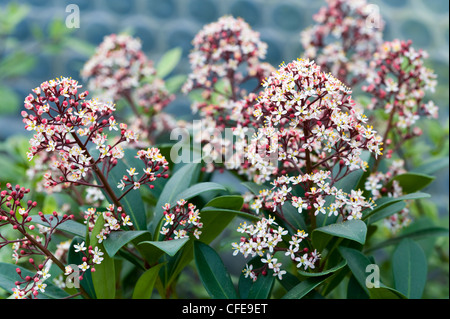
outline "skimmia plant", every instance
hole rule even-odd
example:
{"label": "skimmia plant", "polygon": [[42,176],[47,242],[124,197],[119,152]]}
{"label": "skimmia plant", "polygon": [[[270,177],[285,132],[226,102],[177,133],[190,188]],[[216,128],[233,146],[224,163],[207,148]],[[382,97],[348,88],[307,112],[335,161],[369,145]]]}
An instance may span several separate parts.
{"label": "skimmia plant", "polygon": [[[156,63],[146,57],[139,39],[126,34],[107,35],[80,72],[90,93],[76,79],[61,77],[44,82],[25,97],[22,118],[28,135],[27,152],[22,151],[31,185],[9,181],[0,185],[0,248],[10,252],[11,262],[0,262],[0,287],[12,298],[173,298],[194,297],[258,299],[279,298],[420,298],[426,290],[428,259],[417,239],[448,235],[448,229],[424,220],[423,199],[431,195],[420,191],[432,182],[434,170],[445,165],[445,159],[434,158],[432,164],[414,168],[404,152],[409,142],[427,134],[420,123],[438,118],[438,108],[432,100],[437,81],[435,73],[427,67],[427,54],[407,41],[398,40],[382,41],[383,20],[372,21],[371,6],[362,1],[330,0],[314,17],[315,24],[298,35],[304,49],[298,59],[273,66],[264,61],[268,47],[243,19],[226,16],[203,27],[192,41],[193,48],[188,57],[192,71],[187,75],[170,75],[182,56],[179,49],[171,49]],[[201,120],[189,125],[164,111],[178,93],[189,96],[193,113]],[[166,138],[174,128],[184,128],[195,145],[188,147],[189,157],[171,150],[178,144]],[[230,273],[226,266],[241,262],[240,272]],[[380,249],[387,262],[377,259]],[[232,184],[220,182],[231,176]]]}

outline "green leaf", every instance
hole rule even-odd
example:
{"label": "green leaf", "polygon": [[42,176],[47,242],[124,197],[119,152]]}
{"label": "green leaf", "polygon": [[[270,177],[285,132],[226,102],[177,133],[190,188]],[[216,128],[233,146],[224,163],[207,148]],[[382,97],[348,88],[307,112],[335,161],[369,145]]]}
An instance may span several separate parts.
{"label": "green leaf", "polygon": [[187,76],[182,74],[178,75],[176,75],[169,78],[165,80],[165,86],[168,91],[168,92],[173,94],[178,92],[182,86],[186,81],[187,80]]}
{"label": "green leaf", "polygon": [[204,207],[213,207],[227,209],[238,211],[240,211],[244,203],[244,200],[242,196],[238,195],[225,195],[223,196],[215,197],[206,204],[205,203]]}
{"label": "green leaf", "polygon": [[147,229],[153,234],[153,238],[155,239],[159,238],[159,232],[164,211],[162,207],[164,205],[167,203],[171,203],[180,199],[179,195],[188,188],[197,180],[200,167],[200,163],[192,163],[184,165],[180,168],[170,177],[161,193],[155,208],[154,215]]}
{"label": "green leaf", "polygon": [[[36,273],[31,271],[15,264],[7,263],[0,262],[0,288],[1,288],[12,294],[13,293],[11,289],[16,287],[15,281],[21,280],[19,276],[16,271],[17,268],[19,268],[23,277],[28,276],[33,277]],[[44,292],[39,295],[42,300],[41,294],[49,298],[56,299],[66,298],[69,297],[69,294],[60,288],[55,286],[50,279],[45,281],[47,286]]]}
{"label": "green leaf", "polygon": [[395,214],[399,212],[405,208],[407,204],[403,201],[399,201],[401,202],[396,202],[383,208],[379,209],[374,213],[367,219],[367,224],[369,225]]}
{"label": "green leaf", "polygon": [[96,295],[97,299],[114,299],[116,291],[116,285],[115,266],[114,259],[108,255],[104,248],[103,243],[98,243],[98,239],[95,237],[103,230],[105,221],[102,213],[98,217],[94,227],[91,234],[91,238],[90,245],[95,249],[97,246],[99,250],[103,252],[103,259],[100,264],[95,264],[95,272],[92,273],[92,280]]}
{"label": "green leaf", "polygon": [[13,54],[11,54],[0,60],[0,79],[18,77],[23,75],[31,71],[34,66],[35,66],[36,60],[35,56],[29,55],[26,52],[18,51]]}
{"label": "green leaf", "polygon": [[395,288],[402,293],[408,298],[413,299],[421,299],[427,280],[427,259],[421,247],[411,239],[403,239],[398,246],[393,255],[393,274],[394,276]]}
{"label": "green leaf", "polygon": [[199,241],[194,241],[194,257],[200,278],[206,290],[211,297],[215,299],[237,299],[238,297],[230,276],[220,257],[213,248]]}
{"label": "green leaf", "polygon": [[150,299],[152,295],[153,290],[159,271],[164,264],[162,263],[149,269],[140,276],[136,284],[133,292],[132,299]]}
{"label": "green leaf", "polygon": [[181,58],[182,54],[182,49],[178,47],[176,47],[166,52],[161,58],[156,66],[156,73],[158,77],[163,78],[168,75],[169,75],[179,62]]}
{"label": "green leaf", "polygon": [[70,36],[66,35],[61,40],[64,48],[65,47],[70,47],[74,52],[78,53],[87,57],[89,57],[95,54],[96,47],[90,43],[74,36]]}
{"label": "green leaf", "polygon": [[227,191],[227,190],[224,186],[217,183],[209,182],[204,182],[196,184],[195,184],[179,194],[170,202],[171,206],[176,204],[176,202],[180,199],[188,200],[203,193],[211,191]]}
{"label": "green leaf", "polygon": [[43,206],[42,209],[43,212],[51,212],[58,211],[58,203],[55,197],[56,196],[46,196],[44,200]]}
{"label": "green leaf", "polygon": [[2,7],[0,14],[0,35],[3,34],[9,35],[16,27],[28,14],[30,10],[30,7],[26,5],[20,4],[14,2],[10,2],[6,7]]}
{"label": "green leaf", "polygon": [[310,292],[324,282],[330,275],[326,275],[322,276],[316,277],[311,277],[301,282],[285,294],[282,298],[283,299],[300,299],[304,297]]}
{"label": "green leaf", "polygon": [[388,188],[392,185],[393,181],[397,181],[400,185],[404,194],[408,194],[416,192],[424,188],[430,184],[435,178],[435,177],[419,173],[408,172],[408,173],[398,175],[393,178],[387,185]]}
{"label": "green leaf", "polygon": [[441,158],[435,158],[428,161],[427,161],[418,167],[414,168],[411,172],[415,173],[419,173],[429,175],[435,174],[436,173],[440,170],[449,166],[449,157],[443,157]]}
{"label": "green leaf", "polygon": [[155,252],[160,251],[159,255],[162,255],[162,253],[166,253],[170,256],[174,256],[189,240],[189,239],[190,238],[187,237],[179,239],[164,241],[143,241],[138,244],[141,245],[150,245],[156,248]]}
{"label": "green leaf", "polygon": [[395,197],[383,197],[375,201],[376,207],[372,210],[368,210],[368,209],[363,212],[363,215],[362,220],[365,220],[370,217],[376,213],[380,210],[385,208],[395,203],[400,202],[406,200],[412,200],[431,197],[430,196],[430,195],[426,193],[420,192],[415,192],[417,193],[413,193],[398,197],[394,198]]}
{"label": "green leaf", "polygon": [[122,247],[140,237],[145,235],[151,239],[151,233],[147,231],[114,231],[108,235],[108,237],[104,240],[103,245],[106,251],[110,257],[113,257]]}
{"label": "green leaf", "polygon": [[355,275],[351,275],[348,283],[347,290],[347,299],[367,299],[371,298],[367,294],[362,288],[354,276]]}
{"label": "green leaf", "polygon": [[326,246],[333,236],[343,238],[349,239],[357,242],[364,245],[365,241],[367,232],[367,226],[363,221],[359,220],[347,220],[347,221],[339,223],[329,225],[317,228],[312,232],[312,238],[313,246],[320,251]]}
{"label": "green leaf", "polygon": [[433,227],[428,227],[424,229],[420,229],[413,232],[400,235],[394,238],[389,239],[379,243],[365,250],[365,252],[369,252],[390,246],[398,243],[407,238],[417,240],[435,236],[449,236],[449,228],[431,226]]}
{"label": "green leaf", "polygon": [[381,283],[379,288],[373,288],[369,290],[371,300],[372,299],[408,299],[402,293],[392,288],[385,286]]}
{"label": "green leaf", "polygon": [[304,277],[317,277],[325,275],[331,274],[341,269],[347,265],[347,264],[346,260],[342,260],[342,261],[338,263],[338,264],[328,269],[323,270],[319,272],[307,272],[300,269],[298,271],[299,274]]}
{"label": "green leaf", "polygon": [[7,114],[12,114],[16,113],[20,105],[19,99],[17,94],[12,90],[9,88],[5,86],[0,86],[0,114],[4,115]]}
{"label": "green leaf", "polygon": [[[368,265],[372,264],[368,257],[363,254],[359,251],[355,249],[341,246],[339,247],[339,251],[344,259],[347,261],[348,266],[352,272],[355,278],[358,282],[367,295],[369,295],[369,290],[366,285],[366,280],[367,276],[366,269]],[[375,287],[371,289],[376,289]]]}

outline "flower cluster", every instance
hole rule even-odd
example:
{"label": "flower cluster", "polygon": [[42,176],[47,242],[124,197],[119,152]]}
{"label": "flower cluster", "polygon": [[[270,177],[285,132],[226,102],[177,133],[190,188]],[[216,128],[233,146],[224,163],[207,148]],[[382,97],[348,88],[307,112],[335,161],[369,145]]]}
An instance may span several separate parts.
{"label": "flower cluster", "polygon": [[[127,128],[125,123],[118,124],[113,114],[115,108],[114,104],[100,102],[96,100],[86,100],[87,91],[77,93],[80,86],[77,81],[64,77],[59,79],[46,81],[32,91],[36,94],[29,94],[25,100],[25,107],[28,111],[21,111],[26,130],[36,132],[30,140],[31,147],[27,155],[30,161],[37,153],[46,152],[57,155],[56,159],[50,165],[51,170],[44,175],[44,186],[53,187],[62,183],[90,184],[89,177],[92,169],[96,169],[101,162],[104,166],[104,170],[108,172],[124,154],[121,143],[134,141],[137,137],[135,133]],[[108,131],[117,131],[121,134],[112,144],[108,144]],[[89,142],[95,145],[95,152],[90,147]],[[97,158],[93,158],[94,152],[99,154]],[[52,172],[57,172],[60,176],[53,176]]]}
{"label": "flower cluster", "polygon": [[[370,192],[375,200],[385,196],[395,198],[405,195],[401,186],[398,181],[392,178],[407,172],[404,167],[404,160],[396,160],[391,163],[386,172],[377,171],[371,174],[367,179],[365,183],[365,190]],[[409,225],[411,221],[411,217],[409,213],[409,209],[407,206],[400,211],[384,219],[384,223],[392,233],[396,233],[401,229]]]}
{"label": "flower cluster", "polygon": [[194,91],[201,91],[201,99],[193,101],[191,107],[194,113],[199,113],[203,121],[202,133],[194,136],[195,142],[200,143],[205,153],[209,153],[211,161],[207,166],[207,171],[213,171],[216,167],[215,163],[222,163],[223,156],[221,152],[209,152],[213,149],[220,149],[228,145],[232,142],[222,136],[225,128],[234,125],[230,117],[235,103],[250,94],[246,89],[250,86],[255,86],[254,91],[259,90],[261,81],[271,73],[274,69],[271,65],[262,61],[266,56],[267,44],[260,40],[259,33],[252,30],[248,24],[242,19],[229,16],[224,16],[217,21],[207,25],[197,34],[192,43],[194,48],[190,55],[190,61],[192,70],[187,81],[182,89],[185,94]]}
{"label": "flower cluster", "polygon": [[278,251],[282,251],[287,256],[294,262],[296,262],[298,268],[303,267],[305,271],[309,268],[314,269],[316,263],[320,258],[320,254],[315,250],[308,254],[308,247],[301,248],[300,244],[309,235],[302,230],[298,230],[296,234],[292,235],[289,244],[289,248],[281,247],[284,245],[278,245],[283,241],[283,237],[289,232],[279,225],[276,229],[277,223],[269,215],[269,218],[263,218],[255,224],[248,224],[245,222],[238,227],[238,232],[245,234],[241,238],[239,243],[236,242],[232,244],[234,250],[233,255],[241,254],[246,258],[259,256],[263,266],[258,269],[253,269],[253,265],[247,265],[244,271],[246,279],[249,275],[253,282],[257,280],[258,274],[266,275],[269,269],[273,271],[273,276],[277,276],[281,280],[286,271],[282,269],[282,263],[277,260],[274,256]]}
{"label": "flower cluster", "polygon": [[[256,78],[262,80],[267,75],[267,71],[273,69],[269,64],[259,62],[266,57],[267,44],[261,41],[259,37],[259,33],[252,30],[248,24],[241,18],[236,19],[231,16],[224,16],[217,21],[207,25],[198,33],[192,41],[194,48],[189,57],[192,71],[183,89],[186,92],[199,88],[207,90],[211,93],[215,90],[214,85],[221,79],[227,78],[231,89],[227,92],[220,92],[228,94],[230,99],[235,100],[241,95],[239,86],[252,78]],[[247,74],[242,73],[241,68],[244,66]]]}
{"label": "flower cluster", "polygon": [[[281,175],[292,172],[309,174],[318,169],[332,170],[337,164],[341,164],[344,175],[358,169],[366,170],[367,162],[361,158],[362,151],[367,150],[376,157],[382,154],[381,139],[371,126],[365,124],[369,119],[357,108],[351,97],[351,90],[330,74],[323,73],[320,67],[311,61],[301,59],[283,65],[263,83],[263,90],[256,99],[256,103],[250,104],[245,101],[234,109],[234,116],[238,121],[234,129],[235,135],[242,138],[244,130],[257,129],[245,149],[244,155],[256,172],[253,178],[255,182],[261,183]],[[252,117],[247,114],[252,111]]]}
{"label": "flower cluster", "polygon": [[[298,213],[313,211],[313,215],[324,214],[330,216],[341,216],[344,220],[357,219],[361,219],[363,211],[368,208],[372,209],[374,204],[373,200],[364,198],[362,190],[351,190],[349,194],[332,185],[331,171],[320,171],[316,173],[294,176],[281,176],[272,182],[273,188],[270,190],[263,190],[255,198],[250,207],[257,213],[262,209],[269,210],[283,215],[283,206],[285,202],[289,202],[297,209]],[[304,196],[295,196],[293,190],[296,186],[303,191]]]}
{"label": "flower cluster", "polygon": [[141,49],[141,42],[137,39],[125,34],[112,34],[105,37],[102,43],[98,46],[94,55],[87,61],[82,70],[81,74],[84,79],[89,79],[88,85],[89,89],[97,91],[107,100],[117,100],[124,96],[128,95],[134,89],[138,87],[140,82],[144,77],[148,77],[155,74],[152,61],[148,60]]}
{"label": "flower cluster", "polygon": [[180,199],[173,208],[168,202],[163,206],[164,212],[163,225],[160,232],[164,236],[164,240],[169,240],[185,238],[192,234],[195,238],[199,239],[202,232],[203,223],[199,220],[201,219],[199,211],[193,203],[189,203],[182,199]]}
{"label": "flower cluster", "polygon": [[154,142],[155,137],[161,132],[158,128],[158,120],[153,117],[166,116],[170,115],[161,112],[176,97],[167,90],[164,79],[158,78],[156,70],[153,66],[153,61],[149,60],[142,50],[140,40],[125,34],[112,34],[105,37],[103,41],[97,48],[96,52],[85,65],[81,73],[84,79],[89,79],[88,86],[96,92],[104,99],[117,101],[122,98],[126,100],[134,114],[133,125],[133,130],[137,132],[141,138],[147,141]]}
{"label": "flower cluster", "polygon": [[[75,253],[80,253],[83,255],[82,260],[82,264],[78,265],[78,268],[82,273],[79,278],[79,280],[83,280],[83,275],[89,268],[91,272],[95,272],[94,265],[100,265],[104,258],[102,256],[105,254],[96,246],[94,249],[92,246],[86,247],[84,241],[79,244],[74,244],[73,247]],[[64,275],[68,276],[76,271],[70,265],[65,267],[65,271]]]}
{"label": "flower cluster", "polygon": [[363,0],[327,0],[327,6],[322,7],[317,14],[313,16],[316,24],[301,33],[301,42],[305,51],[305,58],[314,59],[324,70],[333,74],[346,84],[352,86],[362,81],[369,69],[368,62],[377,48],[382,43],[382,35],[384,24],[380,17],[378,10],[372,5]]}
{"label": "flower cluster", "polygon": [[164,174],[168,169],[168,163],[164,156],[162,156],[159,149],[153,147],[146,150],[139,150],[136,157],[142,160],[146,168],[143,168],[143,172],[139,178],[134,177],[140,174],[137,172],[135,167],[132,167],[127,170],[128,175],[124,175],[120,181],[117,187],[122,190],[132,185],[128,190],[133,189],[139,189],[143,185],[149,184],[150,188],[155,187],[150,183],[156,180],[156,178],[167,178],[170,176],[168,174]]}
{"label": "flower cluster", "polygon": [[[16,287],[12,289],[14,298],[38,297],[39,292],[44,292],[47,285],[44,281],[50,277],[48,271],[52,262],[58,261],[57,257],[49,251],[49,245],[53,235],[58,227],[63,223],[73,219],[74,215],[65,215],[61,216],[54,211],[49,217],[40,212],[38,214],[42,224],[36,227],[33,222],[31,211],[37,206],[37,203],[29,200],[26,205],[22,204],[23,197],[31,191],[19,185],[13,186],[8,183],[5,190],[1,190],[0,195],[0,228],[4,229],[8,224],[14,230],[20,233],[21,237],[14,240],[10,240],[0,233],[0,248],[10,244],[12,245],[13,253],[13,258],[16,263],[23,258],[28,258],[28,262],[36,272],[33,276],[27,275],[23,275],[21,269],[17,267],[16,271],[21,280],[15,282]],[[43,260],[38,263],[30,256],[43,256]],[[39,236],[34,232],[39,230]]]}
{"label": "flower cluster", "polygon": [[126,227],[132,227],[133,225],[129,215],[124,213],[122,207],[118,207],[116,208],[114,204],[110,204],[106,207],[106,211],[102,212],[97,211],[97,208],[93,207],[89,208],[83,212],[84,222],[88,227],[89,231],[92,231],[100,215],[103,217],[104,222],[104,226],[96,237],[98,239],[98,243],[102,243],[112,231],[116,231],[121,230],[121,226]]}
{"label": "flower cluster", "polygon": [[369,106],[369,109],[383,109],[389,116],[387,132],[392,129],[401,140],[395,141],[398,148],[403,142],[411,137],[421,135],[422,131],[416,124],[422,114],[431,118],[438,118],[438,108],[433,101],[424,101],[426,91],[434,92],[435,87],[437,83],[435,73],[425,66],[425,60],[429,54],[422,50],[415,50],[411,45],[412,41],[405,41],[395,40],[391,42],[385,42],[374,55],[373,59],[370,63],[370,72],[367,73],[366,85],[362,89],[372,95],[372,102]]}
{"label": "flower cluster", "polygon": [[[300,213],[306,213],[312,229],[316,228],[316,216],[320,214],[343,220],[361,219],[365,209],[373,209],[374,202],[370,199],[366,199],[362,190],[351,190],[347,192],[338,187],[338,182],[356,170],[366,170],[368,166],[365,156],[372,154],[376,158],[382,154],[382,141],[373,127],[367,125],[368,119],[356,106],[351,96],[351,90],[330,74],[324,73],[318,65],[309,60],[299,59],[288,64],[284,64],[262,83],[263,91],[257,96],[251,96],[235,104],[232,117],[236,122],[234,134],[238,141],[236,150],[242,150],[241,156],[248,161],[239,169],[259,184],[271,182],[272,188],[263,190],[250,201],[249,208],[257,214],[261,211],[268,212],[284,220],[284,204],[289,203]],[[264,218],[253,228],[242,227],[237,231],[246,232],[252,236],[249,240],[244,239],[234,247],[245,254],[262,254],[260,250],[253,251],[251,247],[269,249],[270,254],[262,261],[267,263],[269,268],[274,270],[274,275],[282,276],[278,262],[274,260],[271,244],[281,242],[281,235],[272,235],[284,232],[281,228],[270,231],[271,220]],[[292,237],[291,246],[286,253],[297,263],[298,267],[313,268],[319,254],[315,250],[310,255],[293,244],[305,232],[299,230]],[[246,272],[254,278],[254,274],[247,267]],[[267,247],[257,243],[270,241]],[[245,137],[253,130],[250,140]]]}
{"label": "flower cluster", "polygon": [[175,97],[173,94],[170,94],[165,85],[165,81],[155,77],[151,83],[146,83],[136,89],[137,101],[138,106],[142,109],[145,115],[152,116],[161,113],[162,111]]}

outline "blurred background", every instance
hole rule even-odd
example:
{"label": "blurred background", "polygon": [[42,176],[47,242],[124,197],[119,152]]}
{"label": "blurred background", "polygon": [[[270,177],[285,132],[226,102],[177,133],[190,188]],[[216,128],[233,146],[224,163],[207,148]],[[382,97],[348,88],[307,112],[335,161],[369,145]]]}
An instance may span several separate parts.
{"label": "blurred background", "polygon": [[[42,82],[60,76],[72,77],[83,83],[79,71],[106,35],[113,33],[127,32],[141,39],[143,50],[151,60],[156,61],[169,49],[179,47],[184,51],[182,59],[172,74],[188,74],[190,69],[187,57],[191,48],[191,41],[203,25],[215,21],[223,15],[229,14],[241,17],[249,23],[253,29],[259,31],[262,40],[268,43],[267,61],[277,67],[282,61],[290,61],[301,56],[300,31],[314,23],[312,17],[326,1],[273,0],[72,0],[0,0],[0,181],[13,174],[15,169],[1,153],[7,151],[13,138],[26,134],[20,115],[25,96]],[[404,40],[411,39],[416,49],[422,48],[429,53],[428,66],[438,74],[438,88],[432,98],[440,108],[440,119],[424,125],[426,139],[409,148],[413,160],[421,161],[426,157],[448,151],[449,67],[449,2],[445,0],[370,0],[366,2],[379,5],[380,13],[386,24],[384,35],[385,40],[399,39]],[[434,182],[424,191],[432,194],[432,201],[422,203],[440,217],[448,228],[449,184],[448,168],[443,168]],[[178,93],[177,99],[168,106],[168,112],[176,114],[178,118],[190,119],[191,113],[188,98]],[[66,28],[65,19],[72,12],[65,12],[68,4],[76,4],[80,10],[80,28]],[[445,281],[447,289],[445,293],[448,298],[448,276]],[[431,298],[439,293],[428,292]]]}

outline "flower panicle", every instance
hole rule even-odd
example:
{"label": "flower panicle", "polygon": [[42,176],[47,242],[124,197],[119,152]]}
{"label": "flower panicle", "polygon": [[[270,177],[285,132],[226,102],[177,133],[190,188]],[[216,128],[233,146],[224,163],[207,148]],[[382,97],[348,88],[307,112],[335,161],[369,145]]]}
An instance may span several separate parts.
{"label": "flower panicle", "polygon": [[191,235],[198,239],[202,233],[203,224],[201,220],[200,212],[193,203],[189,203],[183,199],[179,199],[173,207],[168,202],[163,206],[164,212],[164,216],[163,220],[164,222],[159,233],[163,235],[164,240],[175,240],[189,237]]}
{"label": "flower panicle", "polygon": [[[45,292],[46,285],[45,280],[50,277],[49,270],[50,266],[53,262],[57,262],[60,266],[62,265],[58,258],[61,253],[58,253],[59,245],[56,254],[51,253],[49,245],[53,235],[61,224],[74,219],[74,215],[61,215],[55,212],[49,215],[44,215],[41,211],[37,215],[33,215],[32,210],[37,207],[37,202],[29,200],[23,205],[23,200],[30,190],[18,185],[14,187],[8,182],[5,189],[0,188],[0,227],[10,226],[16,232],[21,235],[15,239],[9,239],[0,233],[0,248],[11,244],[13,252],[12,257],[16,263],[27,257],[31,268],[37,271],[32,275],[24,275],[20,267],[16,268],[16,272],[20,279],[15,281],[15,286],[12,290],[14,298],[36,298],[40,292]],[[39,257],[40,261],[33,259],[34,256]]]}

